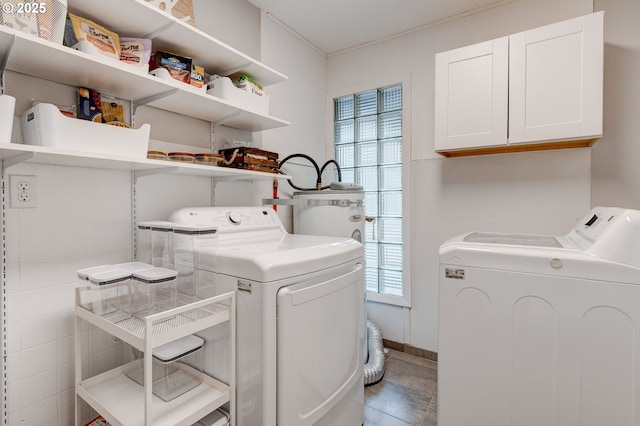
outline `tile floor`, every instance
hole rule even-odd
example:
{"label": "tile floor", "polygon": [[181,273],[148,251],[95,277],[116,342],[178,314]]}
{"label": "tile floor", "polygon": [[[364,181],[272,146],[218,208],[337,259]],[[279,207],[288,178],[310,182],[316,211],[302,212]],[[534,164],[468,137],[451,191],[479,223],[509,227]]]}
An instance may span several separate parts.
{"label": "tile floor", "polygon": [[365,426],[436,426],[437,390],[437,362],[390,349],[387,355],[385,374],[380,382],[365,387]]}

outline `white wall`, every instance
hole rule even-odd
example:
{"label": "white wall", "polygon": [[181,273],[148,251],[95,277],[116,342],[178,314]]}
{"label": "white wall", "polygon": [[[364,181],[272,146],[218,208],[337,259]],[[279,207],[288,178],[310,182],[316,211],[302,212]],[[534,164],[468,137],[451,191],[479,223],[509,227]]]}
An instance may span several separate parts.
{"label": "white wall", "polygon": [[636,71],[640,68],[640,2],[629,0],[594,0],[594,10],[605,10],[605,21],[604,120],[604,136],[593,148],[592,173],[592,205],[609,205],[640,209],[640,169],[637,162],[640,157],[640,121],[637,116],[640,109],[640,80]]}
{"label": "white wall", "polygon": [[[326,161],[324,141],[325,91],[327,74],[325,55],[319,52],[263,13],[262,18],[262,55],[263,61],[289,77],[288,81],[269,87],[271,95],[271,114],[291,122],[290,126],[262,132],[262,145],[264,149],[278,152],[281,160],[290,154],[301,153],[311,156],[320,166]],[[303,159],[295,158],[284,163],[283,170],[293,176],[295,185],[306,188],[315,186],[316,175],[310,163]],[[292,232],[292,208],[287,206],[279,206],[278,212],[288,230]],[[279,197],[290,198],[294,191],[286,182],[282,181],[279,186]],[[325,184],[329,183],[329,178],[325,176]]]}
{"label": "white wall", "polygon": [[[592,2],[585,0],[518,0],[486,11],[439,24],[397,37],[332,56],[328,60],[328,91],[333,94],[342,91],[347,95],[355,87],[393,75],[411,74],[410,138],[411,142],[411,219],[412,308],[408,311],[398,307],[369,303],[368,316],[379,325],[385,338],[437,352],[438,306],[438,247],[444,240],[466,231],[483,230],[558,234],[567,232],[590,207],[590,175],[591,153],[589,149],[496,155],[449,159],[441,158],[433,149],[434,55],[438,52],[502,36],[592,12]],[[333,143],[328,136],[327,144]]]}

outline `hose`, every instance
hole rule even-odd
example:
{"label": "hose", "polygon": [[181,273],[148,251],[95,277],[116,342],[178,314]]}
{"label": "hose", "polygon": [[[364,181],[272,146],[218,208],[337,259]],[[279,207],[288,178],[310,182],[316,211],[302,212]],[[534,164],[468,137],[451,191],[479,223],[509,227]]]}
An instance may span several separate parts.
{"label": "hose", "polygon": [[295,153],[288,156],[281,160],[278,167],[281,174],[286,174],[280,169],[289,159],[299,157],[304,158],[311,162],[314,167],[316,171],[316,188],[302,188],[297,186],[290,180],[288,180],[289,185],[293,188],[300,191],[308,191],[323,190],[329,188],[329,186],[323,187],[321,181],[322,177],[322,173],[326,167],[331,163],[335,164],[338,174],[338,181],[342,182],[341,181],[341,172],[339,164],[334,160],[329,160],[323,164],[322,168],[320,168],[315,160],[308,155],[299,153]]}
{"label": "hose", "polygon": [[[338,163],[333,159],[331,159],[324,163],[320,170],[320,176],[321,176],[327,166],[332,163],[335,164],[337,173],[338,175],[338,181],[340,182],[342,181],[341,170],[341,169]],[[322,190],[330,188],[329,184],[328,186],[321,187]]]}
{"label": "hose", "polygon": [[376,383],[382,379],[385,371],[385,356],[382,341],[381,333],[378,327],[367,319],[367,336],[368,358],[367,362],[364,366],[364,385],[370,385]]}

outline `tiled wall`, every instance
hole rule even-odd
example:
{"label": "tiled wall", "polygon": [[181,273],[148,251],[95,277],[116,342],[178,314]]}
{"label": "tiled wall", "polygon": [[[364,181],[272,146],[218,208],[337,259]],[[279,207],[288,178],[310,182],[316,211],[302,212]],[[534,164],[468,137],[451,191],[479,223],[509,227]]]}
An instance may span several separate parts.
{"label": "tiled wall", "polygon": [[[137,180],[135,210],[132,201],[132,172],[47,165],[21,164],[8,169],[5,178],[8,185],[8,175],[35,175],[37,179],[37,207],[28,209],[6,208],[7,298],[7,395],[8,425],[72,425],[74,420],[74,320],[76,270],[102,264],[132,261],[133,226],[132,221],[134,213],[137,220],[164,220],[174,210],[182,206],[206,206],[211,204],[211,179],[204,178],[164,175],[145,177]],[[106,333],[85,323],[82,328],[83,377],[88,377],[116,367],[117,357],[115,340]],[[83,418],[88,419],[92,413],[84,405]]]}
{"label": "tiled wall", "polygon": [[[75,271],[80,268],[101,264],[127,261],[131,260],[131,174],[128,172],[39,165],[18,165],[9,169],[6,174],[37,175],[37,207],[26,209],[6,208],[6,271],[8,356],[7,361],[7,425],[72,425],[74,416],[74,303]],[[115,345],[111,338],[96,330],[84,330],[86,372],[96,373],[116,364]],[[89,346],[94,356],[89,357]]]}

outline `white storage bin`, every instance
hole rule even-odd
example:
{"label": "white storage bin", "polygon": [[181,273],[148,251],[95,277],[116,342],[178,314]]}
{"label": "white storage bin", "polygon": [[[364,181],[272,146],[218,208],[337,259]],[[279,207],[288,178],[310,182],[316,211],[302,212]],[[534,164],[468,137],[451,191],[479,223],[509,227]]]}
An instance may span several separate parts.
{"label": "white storage bin", "polygon": [[128,311],[134,315],[140,318],[177,307],[177,271],[165,268],[157,267],[152,268],[135,271],[132,275],[131,283],[133,287],[130,292],[131,296]]}
{"label": "white storage bin", "polygon": [[56,43],[61,44],[63,40],[65,25],[65,20],[67,13],[67,0],[48,0],[36,2],[21,0],[10,0],[1,2],[2,6],[0,13],[0,24],[20,31],[25,32]]}
{"label": "white storage bin", "polygon": [[269,109],[269,94],[265,93],[260,96],[238,89],[228,77],[218,77],[210,81],[207,86],[207,94],[223,99],[240,108],[264,115],[268,115]]}
{"label": "white storage bin", "polygon": [[[203,339],[194,335],[190,335],[156,348],[152,351],[152,393],[165,401],[170,401],[192,389],[202,383],[203,357],[201,349],[204,343]],[[143,352],[136,349],[123,342],[119,351],[124,369],[125,375],[140,385],[144,386],[144,379]]]}
{"label": "white storage bin", "polygon": [[44,103],[39,103],[24,113],[21,118],[24,141],[27,144],[71,150],[97,153],[129,158],[145,159],[148,148],[150,129],[149,124],[144,124],[138,129],[131,129],[63,116],[55,105]]}
{"label": "white storage bin", "polygon": [[0,95],[0,143],[10,143],[11,141],[12,131],[14,119],[15,103],[15,98],[11,96],[7,95]]}

